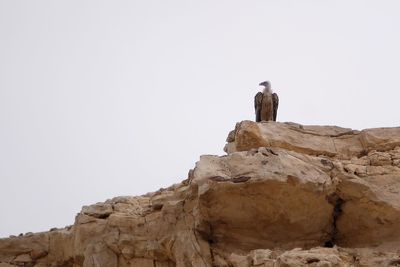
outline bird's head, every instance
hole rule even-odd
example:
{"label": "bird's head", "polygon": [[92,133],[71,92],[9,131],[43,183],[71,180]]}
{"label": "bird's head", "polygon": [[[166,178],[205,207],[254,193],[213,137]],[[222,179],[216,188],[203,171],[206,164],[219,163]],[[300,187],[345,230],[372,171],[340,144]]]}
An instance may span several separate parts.
{"label": "bird's head", "polygon": [[271,83],[269,81],[266,81],[262,82],[258,85],[263,86],[268,89],[271,89]]}

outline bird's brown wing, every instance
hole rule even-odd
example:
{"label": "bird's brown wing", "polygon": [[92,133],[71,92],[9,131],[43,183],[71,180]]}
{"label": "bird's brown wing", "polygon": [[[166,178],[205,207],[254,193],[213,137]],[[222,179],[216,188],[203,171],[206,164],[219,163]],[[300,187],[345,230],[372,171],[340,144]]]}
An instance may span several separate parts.
{"label": "bird's brown wing", "polygon": [[261,108],[262,104],[263,94],[262,92],[258,92],[255,96],[254,100],[254,104],[256,117],[256,122],[260,122],[261,120]]}
{"label": "bird's brown wing", "polygon": [[277,112],[279,103],[279,99],[277,94],[275,93],[272,94],[273,106],[273,120],[276,121],[277,116]]}

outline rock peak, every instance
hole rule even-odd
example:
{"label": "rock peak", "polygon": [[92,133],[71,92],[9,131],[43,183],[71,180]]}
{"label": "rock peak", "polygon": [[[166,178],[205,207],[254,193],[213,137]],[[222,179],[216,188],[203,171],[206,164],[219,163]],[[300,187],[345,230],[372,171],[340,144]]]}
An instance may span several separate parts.
{"label": "rock peak", "polygon": [[400,128],[381,128],[358,131],[332,126],[305,126],[293,123],[261,122],[242,121],[228,135],[225,156],[201,156],[195,167],[183,182],[159,191],[136,197],[119,197],[89,206],[85,206],[77,216],[73,226],[42,233],[30,234],[0,240],[0,267],[23,266],[147,266],[151,267],[222,266],[246,267],[255,266],[395,266],[399,264],[397,246],[400,242]]}

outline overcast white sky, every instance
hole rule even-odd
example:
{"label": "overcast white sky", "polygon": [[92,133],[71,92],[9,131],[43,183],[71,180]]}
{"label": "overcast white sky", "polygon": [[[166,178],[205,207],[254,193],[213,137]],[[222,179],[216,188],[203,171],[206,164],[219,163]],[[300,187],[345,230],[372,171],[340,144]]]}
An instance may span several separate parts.
{"label": "overcast white sky", "polygon": [[41,231],[72,224],[81,207],[121,195],[138,195],[177,183],[184,179],[201,154],[222,154],[226,136],[237,121],[253,119],[253,97],[260,81],[271,80],[273,89],[280,95],[279,121],[290,121],[306,124],[338,125],[357,129],[400,125],[399,103],[400,37],[400,1],[335,0],[323,1],[254,0],[250,1],[218,0],[72,1],[38,1],[0,0],[0,237],[31,231]]}

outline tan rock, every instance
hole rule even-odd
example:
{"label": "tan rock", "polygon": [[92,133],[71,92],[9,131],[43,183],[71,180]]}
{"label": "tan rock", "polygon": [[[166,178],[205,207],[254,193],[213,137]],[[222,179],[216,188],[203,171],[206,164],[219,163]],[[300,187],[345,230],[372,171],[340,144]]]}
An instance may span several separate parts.
{"label": "tan rock", "polygon": [[109,215],[113,213],[113,209],[112,205],[104,203],[97,203],[97,204],[89,206],[84,206],[81,213],[92,217],[99,218],[103,219],[108,217]]}
{"label": "tan rock", "polygon": [[253,148],[264,147],[279,147],[284,149],[312,155],[316,155],[337,156],[344,159],[349,159],[355,156],[360,156],[367,153],[372,150],[388,151],[400,146],[400,127],[392,128],[367,129],[360,132],[349,129],[332,126],[306,126],[290,123],[285,123],[269,122],[257,123],[249,121],[242,121],[235,129],[234,138],[230,138],[226,147],[226,153],[232,153],[238,151],[247,151]]}
{"label": "tan rock", "polygon": [[240,255],[233,253],[229,256],[229,261],[232,266],[235,267],[249,267],[251,263],[249,257],[246,255]]}
{"label": "tan rock", "polygon": [[367,166],[363,165],[349,164],[345,164],[344,167],[344,169],[348,174],[358,176],[363,177],[367,176],[368,171]]}
{"label": "tan rock", "polygon": [[20,254],[22,255],[18,255],[13,261],[13,263],[26,263],[31,262],[33,261],[30,255],[31,254]]}
{"label": "tan rock", "polygon": [[273,252],[270,250],[261,249],[257,249],[250,252],[250,255],[251,263],[253,266],[257,266],[261,265],[270,264],[270,265],[274,263],[274,261],[271,257]]}
{"label": "tan rock", "polygon": [[155,266],[153,267],[173,267],[176,265],[173,262],[169,261],[155,261]]}
{"label": "tan rock", "polygon": [[[353,130],[337,127],[331,127],[305,126],[272,122],[267,122],[257,123],[249,121],[243,121],[236,129],[234,147],[231,147],[229,153],[237,151],[247,151],[253,148],[264,147],[278,147],[289,150],[312,155],[321,155],[334,156],[341,152],[346,156],[350,152],[354,154],[359,154],[363,149],[359,140],[352,138],[355,134]],[[335,145],[339,146],[336,149]]]}
{"label": "tan rock", "polygon": [[136,258],[132,260],[130,266],[135,267],[133,266],[148,267],[157,267],[154,264],[154,260],[152,259],[138,258]]}
{"label": "tan rock", "polygon": [[34,249],[30,252],[30,256],[33,261],[35,261],[46,256],[47,256],[48,252],[44,250],[40,250]]}
{"label": "tan rock", "polygon": [[373,151],[375,152],[370,153],[368,156],[370,160],[370,164],[374,166],[380,166],[391,165],[392,163],[391,155],[389,153],[381,152]]}
{"label": "tan rock", "polygon": [[332,126],[303,126],[298,124],[269,122],[257,123],[246,121],[236,124],[235,130],[229,134],[226,147],[228,154],[223,156],[203,155],[189,174],[188,179],[179,184],[137,197],[117,197],[101,203],[83,207],[72,226],[47,232],[0,239],[0,267],[20,266],[51,267],[111,266],[122,267],[140,266],[159,267],[223,267],[333,266],[395,266],[400,263],[398,256],[400,243],[400,128],[384,128],[359,131]]}
{"label": "tan rock", "polygon": [[386,151],[391,150],[399,146],[400,146],[400,127],[395,127],[391,128],[383,128],[367,129],[362,131],[360,135],[361,142],[367,151],[375,150],[382,151]]}
{"label": "tan rock", "polygon": [[[241,249],[250,250],[262,247],[267,248],[272,248],[278,243],[282,246],[292,247],[298,245],[312,246],[322,244],[329,239],[328,235],[332,230],[332,206],[326,198],[333,190],[330,176],[313,165],[299,159],[284,151],[268,152],[262,150],[251,155],[245,152],[231,154],[225,157],[205,156],[197,163],[192,184],[199,184],[200,205],[202,212],[220,246],[225,247],[234,246]],[[218,170],[217,176],[212,176],[211,169]],[[309,224],[309,218],[313,218],[314,224]],[[238,179],[242,177],[250,177],[251,179]],[[265,165],[264,161],[269,161]]]}
{"label": "tan rock", "polygon": [[364,156],[359,158],[355,157],[351,158],[351,162],[352,164],[366,166],[371,164],[370,162],[370,158],[366,157],[368,156]]}
{"label": "tan rock", "polygon": [[342,259],[337,249],[319,248],[314,248],[309,250],[293,249],[282,254],[277,260],[277,266],[294,267],[312,266],[325,267],[345,267],[349,266],[347,261]]}

